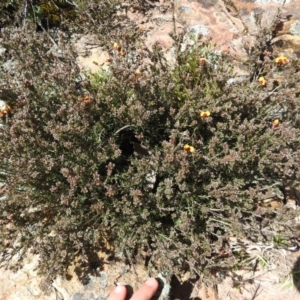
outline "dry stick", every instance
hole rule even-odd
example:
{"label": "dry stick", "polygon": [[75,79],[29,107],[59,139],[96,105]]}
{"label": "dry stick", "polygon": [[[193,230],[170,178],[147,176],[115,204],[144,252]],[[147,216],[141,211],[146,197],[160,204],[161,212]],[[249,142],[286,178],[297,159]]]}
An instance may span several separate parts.
{"label": "dry stick", "polygon": [[[53,39],[48,33],[42,25],[40,21],[38,19],[37,17],[36,19],[35,12],[34,15],[35,20],[37,23],[42,29],[46,34],[53,44],[58,47],[57,43],[53,40]],[[33,11],[34,12],[34,8],[31,2],[31,7]]]}
{"label": "dry stick", "polygon": [[150,1],[149,0],[145,0],[145,2],[147,2],[150,6],[155,7],[156,5]]}
{"label": "dry stick", "polygon": [[58,299],[58,292],[61,296],[63,296],[58,290],[57,288],[52,285],[51,285],[55,292],[55,294],[56,300],[59,300],[59,298],[61,298],[60,295]]}
{"label": "dry stick", "polygon": [[176,24],[175,9],[175,0],[173,0],[172,3],[172,15],[173,29],[175,36],[177,35],[176,32]]}
{"label": "dry stick", "polygon": [[127,258],[128,259],[130,264],[133,269],[134,274],[136,278],[136,281],[138,281],[138,276],[137,271],[135,267],[135,265],[132,260],[126,249],[125,250],[125,254]]}
{"label": "dry stick", "polygon": [[25,25],[27,12],[27,0],[25,3],[24,12],[24,16],[25,16],[23,20],[23,27]]}
{"label": "dry stick", "polygon": [[[124,126],[118,130],[113,134],[113,136],[117,135],[119,132],[129,127],[135,127],[135,125],[126,125]],[[106,143],[109,139],[108,137],[102,144],[102,145]]]}
{"label": "dry stick", "polygon": [[72,6],[78,7],[77,6],[77,4],[72,1],[65,0],[65,2],[71,5]]}
{"label": "dry stick", "polygon": [[[77,7],[77,5],[71,1],[65,0],[66,3],[71,5],[72,6]],[[58,9],[60,9],[53,0],[50,0],[53,5]]]}
{"label": "dry stick", "polygon": [[259,284],[256,289],[251,299],[252,300],[254,300],[255,299],[257,294],[260,287],[260,284]]}

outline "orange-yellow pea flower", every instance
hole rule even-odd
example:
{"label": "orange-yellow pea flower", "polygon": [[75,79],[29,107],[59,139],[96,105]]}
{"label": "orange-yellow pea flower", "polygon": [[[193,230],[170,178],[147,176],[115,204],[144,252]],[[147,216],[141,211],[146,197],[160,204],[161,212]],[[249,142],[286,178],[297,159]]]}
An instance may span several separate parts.
{"label": "orange-yellow pea flower", "polygon": [[207,62],[206,58],[199,58],[198,61],[201,65],[205,65]]}
{"label": "orange-yellow pea flower", "polygon": [[280,56],[276,58],[275,59],[275,63],[280,66],[285,65],[289,62],[287,58],[286,57],[281,55],[282,56]]}
{"label": "orange-yellow pea flower", "polygon": [[119,51],[120,49],[120,47],[118,43],[116,42],[114,42],[113,47],[115,50]]}
{"label": "orange-yellow pea flower", "polygon": [[273,127],[278,127],[279,123],[279,119],[275,119],[272,123],[272,127],[275,128]]}
{"label": "orange-yellow pea flower", "polygon": [[194,147],[187,144],[184,145],[184,150],[190,153],[194,152],[195,150],[195,148]]}
{"label": "orange-yellow pea flower", "polygon": [[266,86],[266,82],[265,78],[261,76],[262,77],[259,77],[258,81],[261,86]]}
{"label": "orange-yellow pea flower", "polygon": [[6,104],[4,106],[0,108],[0,116],[3,117],[7,115],[11,110],[10,106]]}
{"label": "orange-yellow pea flower", "polygon": [[139,69],[137,69],[134,74],[134,79],[133,79],[136,83],[138,80],[138,79],[142,77],[142,74]]}
{"label": "orange-yellow pea flower", "polygon": [[121,56],[124,56],[126,53],[127,52],[123,49],[121,49],[119,53],[120,53]]}
{"label": "orange-yellow pea flower", "polygon": [[142,75],[140,70],[138,68],[135,72],[135,75],[139,77]]}
{"label": "orange-yellow pea flower", "polygon": [[78,101],[87,103],[91,103],[91,99],[89,95],[84,95],[86,96],[80,97],[79,96]]}
{"label": "orange-yellow pea flower", "polygon": [[209,117],[211,113],[209,112],[211,111],[201,111],[200,116],[204,118],[205,118]]}

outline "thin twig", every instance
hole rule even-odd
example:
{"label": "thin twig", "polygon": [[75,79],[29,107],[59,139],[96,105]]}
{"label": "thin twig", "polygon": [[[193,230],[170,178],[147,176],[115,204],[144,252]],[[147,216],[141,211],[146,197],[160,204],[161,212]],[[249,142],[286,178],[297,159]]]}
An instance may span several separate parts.
{"label": "thin twig", "polygon": [[260,287],[260,284],[259,284],[256,289],[251,299],[252,300],[254,300],[255,299],[257,294]]}
{"label": "thin twig", "polygon": [[27,1],[25,2],[24,13],[23,26],[25,26],[26,19],[27,13]]}
{"label": "thin twig", "polygon": [[174,35],[177,36],[176,31],[176,24],[175,9],[175,0],[173,0],[172,3],[172,17],[173,27]]}
{"label": "thin twig", "polygon": [[58,45],[57,44],[49,34],[42,25],[40,20],[36,17],[34,8],[31,2],[31,8],[34,14],[34,17],[37,24],[41,27],[44,32],[48,37],[54,45],[58,47]]}
{"label": "thin twig", "polygon": [[118,130],[112,135],[115,135],[119,133],[119,132],[129,127],[135,127],[135,125],[126,125],[124,126]]}
{"label": "thin twig", "polygon": [[[135,127],[135,125],[126,125],[116,131],[112,136],[115,136],[116,135],[123,130],[129,127]],[[108,138],[102,142],[102,145],[106,143],[109,139],[111,137]]]}
{"label": "thin twig", "polygon": [[58,47],[58,45],[49,34],[42,25],[40,21],[37,22],[40,27],[41,27],[44,32],[55,46]]}
{"label": "thin twig", "polygon": [[146,2],[151,6],[153,7],[157,6],[155,4],[148,0],[143,0]]}

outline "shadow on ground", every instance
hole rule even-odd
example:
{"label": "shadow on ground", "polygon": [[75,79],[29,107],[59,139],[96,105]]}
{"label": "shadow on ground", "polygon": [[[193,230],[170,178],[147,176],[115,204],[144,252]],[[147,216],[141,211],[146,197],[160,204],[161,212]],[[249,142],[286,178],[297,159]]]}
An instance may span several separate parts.
{"label": "shadow on ground", "polygon": [[292,269],[292,274],[294,287],[300,292],[300,257],[298,257]]}
{"label": "shadow on ground", "polygon": [[177,300],[202,300],[198,297],[191,297],[191,295],[193,291],[195,283],[200,279],[198,278],[194,278],[196,279],[186,281],[181,284],[177,277],[173,275],[171,279],[171,291],[172,299]]}

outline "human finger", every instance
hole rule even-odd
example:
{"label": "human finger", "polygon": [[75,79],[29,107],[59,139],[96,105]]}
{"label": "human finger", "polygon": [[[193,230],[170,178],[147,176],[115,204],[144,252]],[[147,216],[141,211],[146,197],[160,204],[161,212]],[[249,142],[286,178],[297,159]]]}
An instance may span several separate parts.
{"label": "human finger", "polygon": [[126,287],[122,285],[118,285],[120,286],[117,286],[107,299],[108,300],[125,300],[126,294]]}
{"label": "human finger", "polygon": [[130,300],[149,300],[153,297],[157,290],[159,286],[159,284],[157,280],[153,278],[149,278],[139,289],[138,291],[134,293],[134,294]]}

